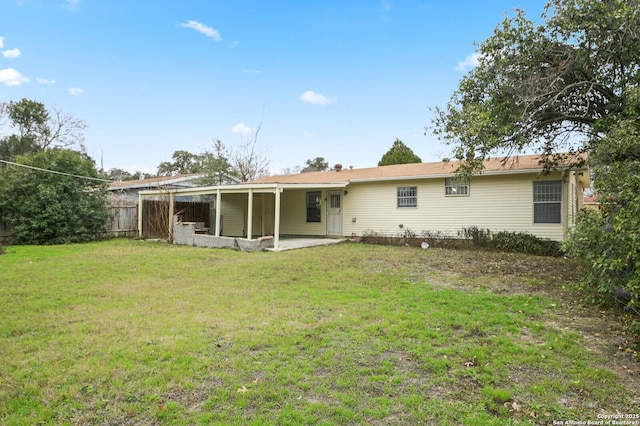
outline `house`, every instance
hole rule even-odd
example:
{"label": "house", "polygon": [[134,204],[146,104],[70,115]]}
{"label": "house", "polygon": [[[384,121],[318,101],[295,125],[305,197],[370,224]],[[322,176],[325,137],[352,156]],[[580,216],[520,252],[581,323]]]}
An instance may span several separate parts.
{"label": "house", "polygon": [[124,203],[131,203],[136,204],[138,201],[138,192],[144,190],[171,190],[183,188],[191,188],[197,186],[197,181],[204,175],[198,174],[184,174],[186,175],[168,176],[162,176],[136,180],[128,180],[115,182],[111,182],[108,188],[110,201],[118,201]]}
{"label": "house", "polygon": [[[454,174],[460,163],[455,161],[409,164],[345,170],[339,164],[334,170],[268,177],[241,184],[171,190],[168,198],[189,195],[211,195],[211,221],[202,224],[211,236],[253,239],[272,234],[276,250],[281,236],[303,236],[352,237],[371,232],[392,236],[400,233],[403,229],[415,232],[436,231],[455,236],[459,230],[473,226],[498,231],[528,232],[539,237],[560,241],[564,240],[575,223],[577,214],[582,206],[583,192],[590,184],[587,170],[560,169],[544,175],[538,156],[518,156],[505,162],[500,159],[486,160],[484,172],[466,181],[459,181]],[[158,191],[141,191],[140,198],[159,196]]]}

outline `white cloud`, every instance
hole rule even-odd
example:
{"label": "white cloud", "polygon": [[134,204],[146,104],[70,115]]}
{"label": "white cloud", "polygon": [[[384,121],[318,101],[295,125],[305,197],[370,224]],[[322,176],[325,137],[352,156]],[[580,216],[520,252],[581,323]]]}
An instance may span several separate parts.
{"label": "white cloud", "polygon": [[463,61],[459,62],[455,68],[456,71],[467,71],[479,65],[479,61],[481,57],[481,53],[474,53],[466,57]]}
{"label": "white cloud", "polygon": [[15,49],[6,50],[2,52],[2,55],[6,58],[16,58],[20,56],[21,54],[20,50],[17,48],[13,48]]}
{"label": "white cloud", "polygon": [[19,86],[25,83],[29,82],[29,78],[26,77],[16,70],[12,68],[7,68],[5,69],[0,69],[0,83],[9,86]]}
{"label": "white cloud", "polygon": [[253,130],[249,127],[244,124],[245,123],[240,122],[231,128],[231,131],[235,133],[239,133],[243,135],[247,135],[252,133]]}
{"label": "white cloud", "polygon": [[66,0],[67,5],[70,9],[74,9],[79,5],[80,1],[81,0]]}
{"label": "white cloud", "polygon": [[0,48],[3,48],[4,44],[4,37],[0,37]]}
{"label": "white cloud", "polygon": [[195,30],[203,34],[208,37],[212,38],[218,42],[222,40],[221,36],[220,36],[219,32],[212,28],[196,21],[191,20],[186,23],[181,23],[180,26],[186,28],[190,28]]}
{"label": "white cloud", "polygon": [[37,76],[36,80],[39,84],[50,85],[55,84],[55,80],[50,80],[38,77]]}
{"label": "white cloud", "polygon": [[335,101],[325,97],[325,96],[319,93],[316,93],[312,91],[306,91],[300,95],[300,99],[304,102],[310,103],[316,105],[325,105]]}
{"label": "white cloud", "polygon": [[84,90],[80,88],[78,88],[70,87],[68,90],[69,94],[73,96],[77,96],[83,94],[84,92]]}

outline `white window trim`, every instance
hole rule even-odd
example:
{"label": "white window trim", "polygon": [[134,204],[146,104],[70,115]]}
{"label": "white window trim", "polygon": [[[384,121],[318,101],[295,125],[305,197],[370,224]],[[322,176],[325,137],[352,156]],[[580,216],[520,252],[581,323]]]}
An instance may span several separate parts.
{"label": "white window trim", "polygon": [[[455,178],[445,178],[444,192],[446,197],[462,197],[470,195],[470,183],[469,179],[459,180]],[[466,193],[460,193],[460,188],[464,188],[462,187],[466,187]],[[451,183],[455,183],[455,186],[451,185]],[[449,188],[452,188],[452,190],[448,191]]]}
{"label": "white window trim", "polygon": [[[562,179],[552,179],[550,180],[546,180],[534,181],[532,184],[532,221],[533,225],[538,226],[556,226],[564,224],[564,215],[563,215],[565,199],[565,185],[563,185]],[[560,182],[560,201],[547,202],[539,201],[535,201],[535,189],[536,183],[542,183],[545,182]],[[560,222],[536,222],[535,211],[535,204],[551,204],[554,203],[560,203]]]}
{"label": "white window trim", "polygon": [[[397,186],[396,189],[396,209],[406,209],[417,208],[418,204],[418,186]],[[399,193],[401,189],[412,189],[415,191],[415,195],[411,196],[406,196],[400,197]],[[408,200],[415,199],[414,205],[401,205],[400,200]]]}

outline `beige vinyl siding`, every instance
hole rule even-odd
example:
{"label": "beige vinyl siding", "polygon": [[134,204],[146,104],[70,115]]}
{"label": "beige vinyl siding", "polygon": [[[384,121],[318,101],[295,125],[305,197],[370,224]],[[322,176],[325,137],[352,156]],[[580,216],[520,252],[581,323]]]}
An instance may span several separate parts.
{"label": "beige vinyl siding", "polygon": [[222,231],[224,236],[242,237],[246,231],[246,202],[247,196],[244,194],[222,194],[222,208],[221,212],[222,218]]}
{"label": "beige vinyl siding", "polygon": [[[563,224],[533,224],[533,181],[539,178],[536,174],[515,174],[506,176],[478,176],[471,178],[468,196],[445,196],[445,178],[400,181],[353,183],[348,186],[348,194],[345,198],[343,213],[344,235],[363,235],[367,230],[395,236],[407,229],[419,234],[424,231],[438,231],[453,235],[463,228],[476,226],[494,231],[504,230],[529,233],[545,238],[563,240],[566,214],[563,214]],[[400,186],[417,186],[417,208],[397,208],[396,189]],[[563,184],[563,212],[566,212],[566,186]],[[557,180],[561,178],[560,173],[539,179]]]}
{"label": "beige vinyl siding", "polygon": [[321,221],[310,223],[306,222],[306,192],[313,192],[319,190],[285,190],[281,196],[281,208],[280,233],[286,235],[326,235],[326,191],[321,191],[322,202],[321,209]]}
{"label": "beige vinyl siding", "polygon": [[270,193],[259,193],[253,195],[252,230],[252,235],[256,237],[268,235],[273,235],[274,215],[274,194]]}

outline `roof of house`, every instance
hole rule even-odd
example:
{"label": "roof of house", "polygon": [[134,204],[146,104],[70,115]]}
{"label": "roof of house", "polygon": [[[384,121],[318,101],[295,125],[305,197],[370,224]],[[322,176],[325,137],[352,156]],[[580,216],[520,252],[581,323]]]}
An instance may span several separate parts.
{"label": "roof of house", "polygon": [[[247,182],[247,184],[278,183],[283,184],[326,184],[365,181],[388,180],[443,177],[452,176],[460,165],[461,161],[440,161],[442,162],[419,163],[383,166],[358,169],[347,169],[304,173],[276,176],[270,176]],[[505,161],[501,158],[488,159],[484,163],[483,175],[518,173],[534,173],[542,171],[543,167],[540,163],[540,155],[523,155],[510,158]]]}
{"label": "roof of house", "polygon": [[128,180],[117,182],[110,182],[108,190],[140,189],[145,188],[156,188],[160,187],[181,188],[197,186],[190,182],[203,176],[200,174],[183,174],[185,175],[167,176],[163,176],[137,180]]}

